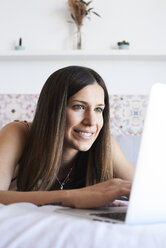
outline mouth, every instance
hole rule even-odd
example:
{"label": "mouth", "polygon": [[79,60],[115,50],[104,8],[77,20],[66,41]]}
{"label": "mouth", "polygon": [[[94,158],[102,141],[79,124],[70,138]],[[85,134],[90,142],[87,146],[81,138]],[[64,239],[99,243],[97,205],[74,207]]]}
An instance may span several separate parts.
{"label": "mouth", "polygon": [[80,137],[85,138],[91,138],[94,134],[94,132],[83,131],[79,130],[74,130]]}

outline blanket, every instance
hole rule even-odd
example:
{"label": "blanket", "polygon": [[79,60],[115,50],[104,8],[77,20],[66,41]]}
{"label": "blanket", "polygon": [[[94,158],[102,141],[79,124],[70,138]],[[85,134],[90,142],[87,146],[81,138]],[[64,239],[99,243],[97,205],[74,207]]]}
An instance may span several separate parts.
{"label": "blanket", "polygon": [[0,204],[0,248],[102,248],[118,248],[116,247],[137,248],[147,247],[154,248],[162,248],[166,247],[166,224],[141,225],[131,226],[124,224],[115,224],[84,219],[59,213],[54,210],[63,207],[48,205],[40,207],[30,203],[16,203],[7,205]]}

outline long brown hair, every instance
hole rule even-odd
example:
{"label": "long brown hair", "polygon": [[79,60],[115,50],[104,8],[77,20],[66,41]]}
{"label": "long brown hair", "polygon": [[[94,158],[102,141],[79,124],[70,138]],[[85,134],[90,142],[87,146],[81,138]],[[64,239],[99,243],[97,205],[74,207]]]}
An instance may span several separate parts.
{"label": "long brown hair", "polygon": [[105,97],[105,108],[103,114],[104,124],[96,140],[90,149],[82,155],[86,159],[79,159],[79,168],[86,167],[86,184],[90,185],[100,181],[106,180],[112,177],[113,175],[111,159],[110,134],[109,123],[110,123],[109,116],[109,96],[104,82],[100,75],[93,70],[85,67],[77,66],[68,66],[55,72],[48,78],[41,91],[38,101],[34,118],[30,132],[29,138],[22,157],[19,164],[20,164],[18,173],[17,184],[18,190],[22,190],[26,191],[33,190],[47,190],[52,188],[55,182],[57,174],[61,165],[66,121],[66,108],[68,99],[87,85],[97,83],[103,88]]}

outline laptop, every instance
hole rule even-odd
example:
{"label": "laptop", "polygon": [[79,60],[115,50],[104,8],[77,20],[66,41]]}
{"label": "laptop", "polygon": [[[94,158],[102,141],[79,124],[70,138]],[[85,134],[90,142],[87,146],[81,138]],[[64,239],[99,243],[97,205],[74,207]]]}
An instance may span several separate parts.
{"label": "laptop", "polygon": [[65,208],[54,210],[57,212],[82,218],[86,218],[98,221],[104,221],[114,223],[125,223],[130,225],[159,223],[166,222],[166,84],[157,83],[153,85],[150,94],[144,125],[143,135],[142,135],[139,153],[129,202],[125,201],[121,207],[109,206],[93,209],[83,209]]}

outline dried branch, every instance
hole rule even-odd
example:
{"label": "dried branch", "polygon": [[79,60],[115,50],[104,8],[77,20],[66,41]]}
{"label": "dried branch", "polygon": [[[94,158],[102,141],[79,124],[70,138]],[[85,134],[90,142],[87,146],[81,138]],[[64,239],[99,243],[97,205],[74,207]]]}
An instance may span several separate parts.
{"label": "dried branch", "polygon": [[71,16],[72,18],[76,24],[79,30],[82,25],[83,25],[83,21],[84,17],[88,17],[88,16],[91,12],[99,17],[101,16],[97,13],[91,10],[95,9],[93,8],[88,8],[88,7],[92,2],[93,1],[86,2],[82,0],[68,0],[69,8],[70,6]]}

